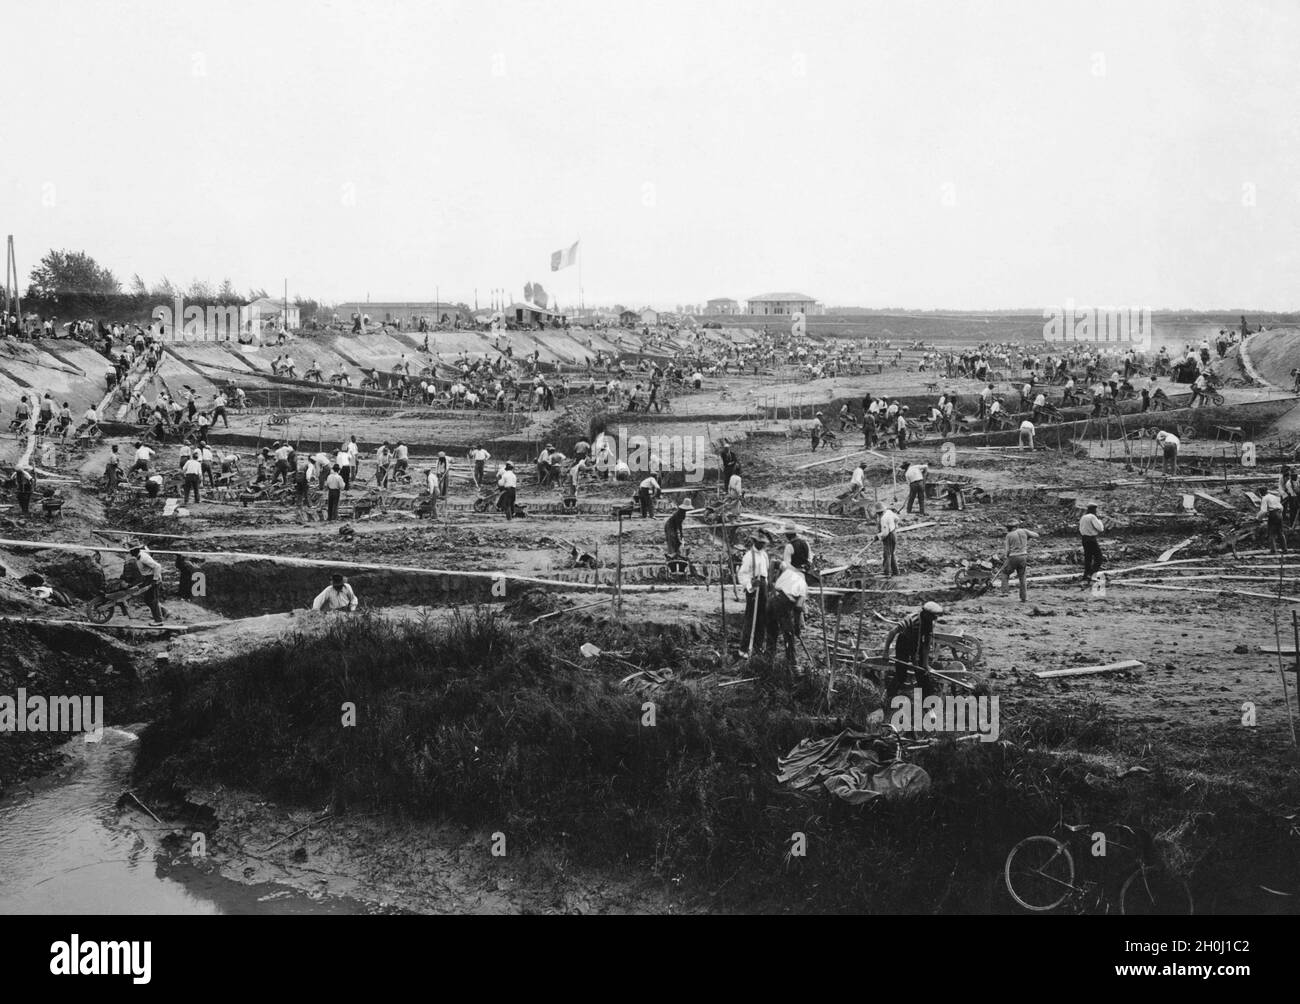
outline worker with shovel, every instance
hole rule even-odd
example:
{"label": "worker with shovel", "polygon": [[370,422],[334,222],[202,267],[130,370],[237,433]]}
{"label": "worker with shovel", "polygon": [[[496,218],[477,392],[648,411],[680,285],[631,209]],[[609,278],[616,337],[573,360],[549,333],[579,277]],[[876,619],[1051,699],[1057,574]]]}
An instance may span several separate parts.
{"label": "worker with shovel", "polygon": [[925,696],[938,693],[940,688],[936,679],[930,674],[930,653],[935,623],[944,615],[944,608],[936,602],[928,601],[919,610],[911,612],[897,622],[886,637],[884,651],[887,659],[891,643],[894,650],[894,672],[886,693],[886,712],[888,713],[893,698],[903,692],[909,670],[915,671],[917,684]]}
{"label": "worker with shovel", "polygon": [[766,539],[760,535],[755,535],[749,539],[750,547],[742,559],[738,575],[738,582],[745,592],[746,603],[740,649],[744,656],[750,655],[755,645],[762,651],[767,633],[767,620],[769,569],[769,558],[766,551]]}

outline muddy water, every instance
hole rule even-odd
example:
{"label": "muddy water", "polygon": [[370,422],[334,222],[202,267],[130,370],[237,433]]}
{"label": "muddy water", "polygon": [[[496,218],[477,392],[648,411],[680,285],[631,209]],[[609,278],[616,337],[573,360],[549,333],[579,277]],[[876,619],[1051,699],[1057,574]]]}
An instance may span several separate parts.
{"label": "muddy water", "polygon": [[366,910],[361,904],[343,900],[318,900],[274,884],[246,885],[186,868],[162,871],[155,861],[156,840],[171,829],[140,812],[125,819],[115,803],[128,788],[138,737],[128,730],[107,728],[100,743],[86,743],[81,736],[62,747],[69,763],[62,775],[30,784],[31,794],[7,798],[0,806],[0,914],[92,914],[357,913]]}

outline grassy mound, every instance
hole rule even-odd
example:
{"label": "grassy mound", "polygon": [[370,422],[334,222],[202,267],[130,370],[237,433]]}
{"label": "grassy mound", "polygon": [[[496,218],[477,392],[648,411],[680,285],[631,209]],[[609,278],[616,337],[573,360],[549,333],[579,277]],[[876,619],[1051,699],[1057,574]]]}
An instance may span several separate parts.
{"label": "grassy mound", "polygon": [[[445,625],[341,617],[319,636],[297,635],[197,674],[166,676],[167,711],[143,737],[137,769],[152,789],[221,782],[286,802],[464,823],[507,834],[512,848],[560,850],[575,863],[636,868],[696,893],[718,908],[893,912],[985,912],[1012,909],[1000,882],[1006,852],[1025,834],[1045,831],[1058,818],[1140,822],[1180,843],[1176,862],[1189,876],[1239,843],[1263,815],[1242,811],[1243,796],[1162,765],[1143,736],[1121,736],[1096,705],[1050,704],[1017,712],[999,744],[941,742],[917,758],[935,782],[928,797],[852,808],[826,797],[795,794],[775,781],[775,760],[804,737],[828,735],[863,719],[881,695],[869,684],[844,681],[833,718],[820,707],[821,689],[800,678],[791,686],[761,662],[749,664],[761,683],[723,689],[699,674],[716,668],[716,658],[687,630],[585,629],[579,639],[565,624],[519,629],[498,613],[474,612]],[[590,640],[647,668],[673,667],[679,679],[645,696],[619,683],[626,666],[570,662],[578,640]],[[1151,772],[1115,781],[1095,751],[1141,749]],[[789,854],[796,832],[806,835],[807,856]],[[356,726],[341,725],[345,701],[356,704]],[[642,725],[647,699],[655,703],[655,726]],[[1050,742],[1054,753],[1030,751]]]}

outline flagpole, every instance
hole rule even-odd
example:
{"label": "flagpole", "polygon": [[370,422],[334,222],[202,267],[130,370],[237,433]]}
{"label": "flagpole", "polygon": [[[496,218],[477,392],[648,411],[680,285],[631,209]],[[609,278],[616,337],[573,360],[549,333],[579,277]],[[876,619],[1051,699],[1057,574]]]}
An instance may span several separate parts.
{"label": "flagpole", "polygon": [[582,259],[583,255],[580,247],[581,237],[579,234],[578,247],[578,261],[579,293],[579,310],[583,309],[585,305],[583,294],[582,265]]}

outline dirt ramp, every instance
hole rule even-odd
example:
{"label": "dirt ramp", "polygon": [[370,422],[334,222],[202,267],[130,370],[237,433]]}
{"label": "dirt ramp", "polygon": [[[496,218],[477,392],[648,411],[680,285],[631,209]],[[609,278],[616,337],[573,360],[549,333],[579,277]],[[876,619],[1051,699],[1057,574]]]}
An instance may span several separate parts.
{"label": "dirt ramp", "polygon": [[1300,326],[1285,326],[1256,333],[1248,338],[1242,348],[1242,363],[1248,372],[1253,368],[1260,378],[1276,387],[1288,390],[1294,385],[1291,370],[1300,367]]}

